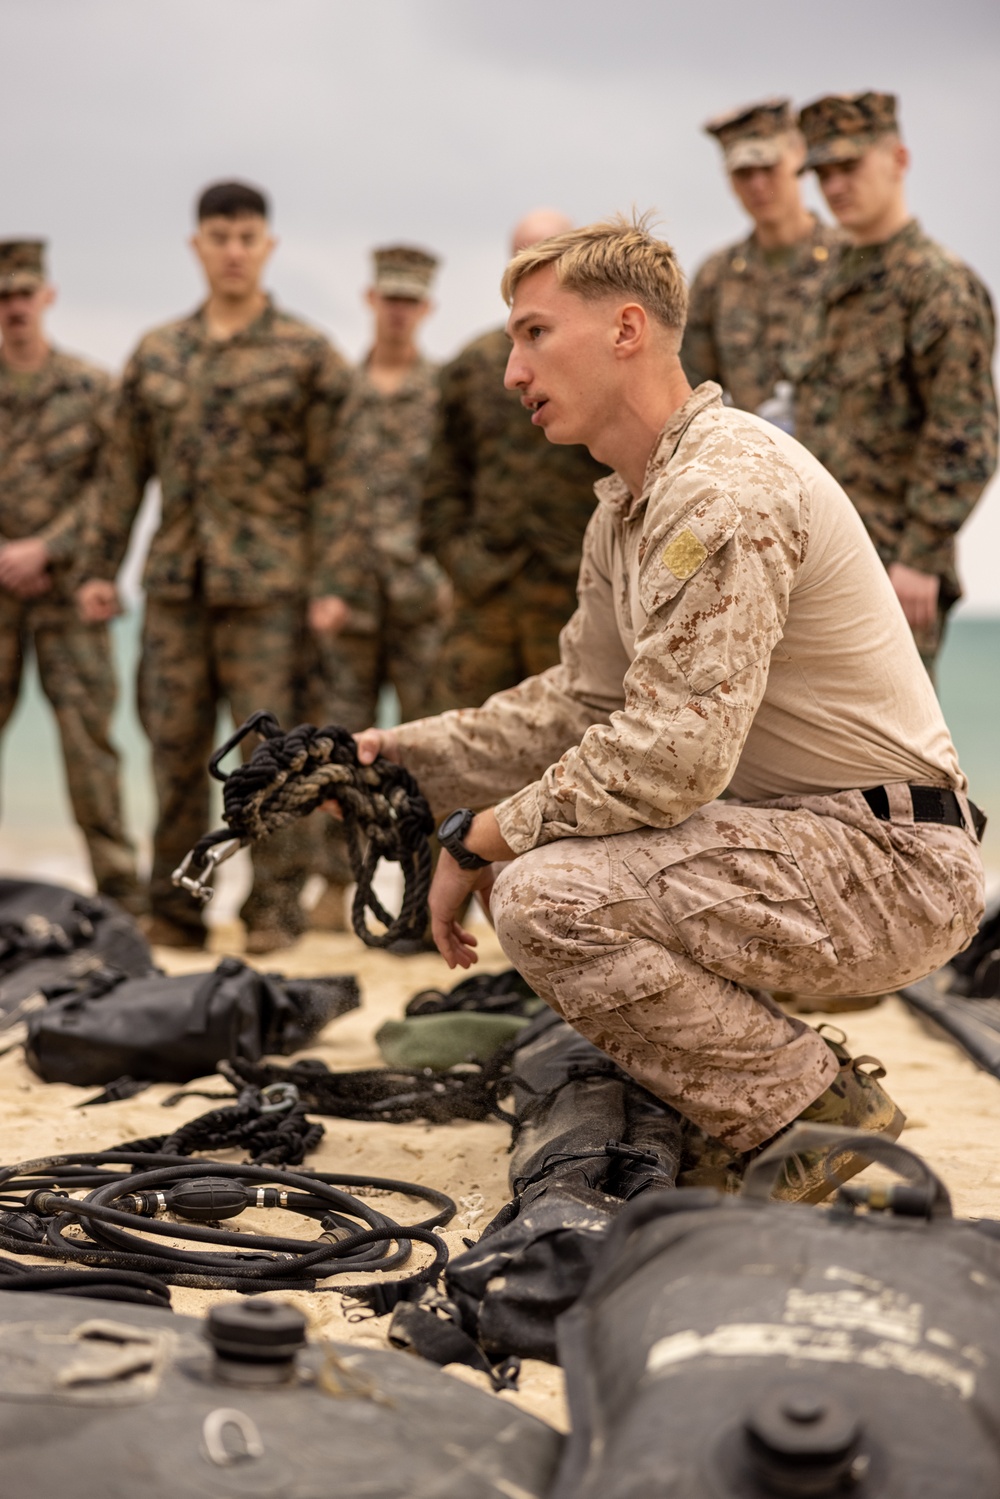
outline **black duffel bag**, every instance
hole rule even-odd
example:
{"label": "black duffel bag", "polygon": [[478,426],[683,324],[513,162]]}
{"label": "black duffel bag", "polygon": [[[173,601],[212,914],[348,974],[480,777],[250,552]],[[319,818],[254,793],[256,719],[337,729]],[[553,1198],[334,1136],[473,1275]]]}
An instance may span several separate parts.
{"label": "black duffel bag", "polygon": [[[815,1126],[797,1127],[750,1167],[739,1199],[702,1189],[649,1194],[629,1205],[612,1226],[587,1289],[558,1323],[559,1359],[566,1372],[572,1430],[551,1499],[761,1499],[770,1495],[874,1499],[980,1499],[1000,1493],[1000,1243],[988,1235],[999,1226],[954,1220],[947,1191],[920,1159],[896,1143]],[[836,1138],[907,1177],[902,1185],[848,1183],[830,1210],[767,1200],[776,1167],[796,1149],[821,1147]]]}
{"label": "black duffel bag", "polygon": [[261,974],[229,956],[212,972],[173,977],[156,972],[134,979],[102,969],[62,996],[50,989],[48,1004],[28,1017],[27,1063],[43,1080],[85,1086],[103,1085],[125,1076],[153,1081],[185,1082],[212,1073],[219,1061],[234,1058],[257,1061],[264,1055],[295,1052],[308,1044],[329,1021],[360,1005],[358,983],[349,976],[290,980],[276,974]]}
{"label": "black duffel bag", "polygon": [[90,896],[47,882],[0,878],[0,1029],[8,1028],[41,1002],[38,995],[46,987],[65,980],[78,980],[105,965],[128,975],[146,974],[153,966],[149,946],[133,918],[112,900],[99,895]]}

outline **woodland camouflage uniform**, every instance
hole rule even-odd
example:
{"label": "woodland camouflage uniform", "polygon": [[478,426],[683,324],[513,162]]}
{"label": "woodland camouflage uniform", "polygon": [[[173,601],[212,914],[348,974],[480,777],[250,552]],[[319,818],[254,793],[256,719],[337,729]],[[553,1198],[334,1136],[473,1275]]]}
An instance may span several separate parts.
{"label": "woodland camouflage uniform", "polygon": [[356,732],[374,723],[379,689],[390,682],[398,693],[403,721],[426,713],[443,631],[442,596],[445,579],[438,562],[419,550],[419,515],[423,483],[439,397],[437,367],[422,358],[411,367],[398,390],[390,395],[378,391],[362,365],[355,373],[343,408],[332,473],[333,543],[327,561],[336,592],[352,606],[348,627],[326,643],[318,636],[323,657],[320,692],[328,704],[323,722],[336,722]]}
{"label": "woodland camouflage uniform", "polygon": [[454,612],[442,652],[435,707],[471,706],[558,660],[558,634],[575,608],[575,587],[584,531],[595,504],[593,484],[605,471],[582,447],[550,445],[541,430],[533,426],[516,393],[502,387],[510,344],[500,328],[470,343],[442,372],[439,424],[431,454],[422,512],[422,546],[439,560],[454,586]]}
{"label": "woodland camouflage uniform", "polygon": [[[796,384],[796,434],[848,491],[886,567],[895,561],[941,579],[939,621],[916,642],[927,665],[932,666],[947,611],[962,594],[955,567],[955,538],[995,469],[997,456],[997,405],[991,369],[996,323],[989,293],[972,270],[928,237],[913,219],[885,243],[844,250],[818,310],[814,336],[805,342]],[[857,154],[895,125],[895,101],[890,94],[824,98],[802,112],[801,121],[809,148],[808,166]]]}
{"label": "woodland camouflage uniform", "polygon": [[[161,523],[151,543],[143,579],[147,597],[139,691],[140,716],[151,741],[159,808],[150,891],[153,912],[198,936],[201,914],[188,896],[171,886],[171,871],[209,824],[209,785],[205,767],[214,741],[218,703],[225,699],[237,724],[256,708],[270,708],[285,726],[296,721],[307,598],[333,591],[323,563],[332,543],[331,512],[326,489],[332,434],[347,385],[347,366],[321,334],[269,303],[251,326],[223,342],[209,337],[202,311],[146,335],[127,366],[113,426],[107,473],[90,558],[89,577],[114,578],[147,483],[156,475],[162,488]],[[301,930],[298,892],[308,864],[303,833],[289,829],[254,848],[255,884],[241,913],[249,929]]]}
{"label": "woodland camouflage uniform", "polygon": [[693,387],[709,379],[721,384],[735,406],[754,412],[773,395],[777,382],[791,379],[796,364],[787,357],[801,338],[802,325],[827,281],[841,239],[837,231],[815,219],[809,238],[792,246],[764,251],[752,236],[711,256],[700,268],[691,286],[689,316],[681,356],[685,374]]}
{"label": "woodland camouflage uniform", "polygon": [[0,730],[6,725],[16,705],[25,655],[33,644],[43,690],[53,706],[59,731],[73,813],[86,841],[97,888],[135,908],[138,899],[133,848],[125,833],[121,808],[118,753],[108,737],[117,690],[107,625],[81,623],[71,596],[87,512],[93,508],[95,472],[107,431],[112,385],[106,373],[75,357],[53,350],[38,373],[18,373],[0,363],[0,537],[4,542],[33,536],[45,540],[51,559],[51,591],[27,602],[0,591]]}
{"label": "woodland camouflage uniform", "polygon": [[[708,379],[720,383],[734,405],[753,412],[774,395],[777,382],[791,379],[786,356],[800,340],[803,320],[821,294],[843,237],[840,232],[814,219],[808,236],[794,245],[764,250],[754,234],[706,259],[691,285],[688,318],[681,355],[686,376],[693,387]],[[796,123],[788,100],[780,99],[741,109],[708,123],[704,128],[723,148],[727,170],[774,165],[785,150]]]}
{"label": "woodland camouflage uniform", "polygon": [[[421,358],[408,372],[400,388],[390,396],[377,390],[363,366],[355,372],[343,410],[331,485],[335,520],[329,562],[336,593],[351,605],[347,628],[332,637],[317,633],[311,646],[317,663],[311,674],[307,716],[316,723],[337,723],[356,733],[376,722],[380,688],[388,682],[396,689],[403,721],[430,712],[445,623],[443,600],[447,582],[437,561],[419,550],[419,517],[422,489],[439,396],[437,367]],[[335,886],[353,882],[340,827],[333,822],[324,831],[323,871]]]}

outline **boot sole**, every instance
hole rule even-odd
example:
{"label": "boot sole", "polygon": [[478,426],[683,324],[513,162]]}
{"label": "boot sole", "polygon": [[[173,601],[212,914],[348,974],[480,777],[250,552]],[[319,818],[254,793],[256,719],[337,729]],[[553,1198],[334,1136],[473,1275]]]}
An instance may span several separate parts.
{"label": "boot sole", "polygon": [[[822,1177],[800,1195],[781,1197],[781,1200],[815,1204],[823,1201],[835,1192],[837,1188],[872,1164],[871,1158],[852,1153],[841,1157],[832,1157],[838,1163],[832,1172],[829,1167],[830,1156],[826,1157],[821,1169]],[[871,1131],[873,1138],[897,1140],[906,1123],[906,1116],[900,1108],[894,1105],[894,1112],[888,1124],[881,1129]]]}

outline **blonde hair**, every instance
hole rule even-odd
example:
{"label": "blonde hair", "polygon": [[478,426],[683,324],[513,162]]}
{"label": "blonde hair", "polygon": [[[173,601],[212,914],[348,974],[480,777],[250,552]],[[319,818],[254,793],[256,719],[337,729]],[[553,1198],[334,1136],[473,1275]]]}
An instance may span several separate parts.
{"label": "blonde hair", "polygon": [[502,295],[509,306],[522,278],[548,265],[554,266],[559,285],[589,300],[622,293],[642,305],[648,313],[670,329],[682,330],[687,316],[687,291],[685,279],[671,245],[649,233],[650,213],[628,220],[622,215],[545,239],[515,255],[507,265],[501,285]]}

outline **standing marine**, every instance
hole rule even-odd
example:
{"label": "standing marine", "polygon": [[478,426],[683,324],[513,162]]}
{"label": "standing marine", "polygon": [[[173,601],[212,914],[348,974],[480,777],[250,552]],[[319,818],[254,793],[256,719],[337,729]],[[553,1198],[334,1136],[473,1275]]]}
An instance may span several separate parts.
{"label": "standing marine", "polygon": [[[296,721],[307,600],[330,592],[322,564],[329,539],[328,474],[332,435],[347,386],[347,365],[319,332],[276,307],[261,283],[273,246],[264,194],[237,181],[211,185],[200,197],[192,246],[207,280],[208,298],[198,311],[145,335],[127,365],[117,406],[86,581],[77,595],[84,617],[108,617],[118,609],[114,582],[146,485],[158,477],[162,491],[161,520],[150,546],[144,577],[146,604],[139,682],[139,712],[149,738],[158,803],[149,894],[152,942],[198,948],[206,939],[201,913],[185,892],[173,888],[170,874],[209,823],[209,784],[206,771],[220,704],[226,702],[237,724],[256,708],[270,708],[286,725]],[[293,827],[254,847],[254,884],[242,909],[249,952],[265,952],[291,943],[305,924],[298,897],[308,866],[303,832]]]}
{"label": "standing marine", "polygon": [[56,715],[73,815],[85,839],[97,889],[135,912],[139,907],[134,850],[123,828],[118,754],[109,737],[117,687],[107,624],[81,622],[74,607],[72,581],[90,506],[101,449],[106,437],[112,385],[105,372],[50,345],[43,323],[56,294],[46,276],[43,240],[0,242],[0,666],[0,731],[7,724],[17,702],[25,657],[34,647],[42,688]]}
{"label": "standing marine", "polygon": [[[553,450],[503,383],[510,345],[502,327],[473,340],[442,372],[440,420],[431,454],[422,512],[422,545],[438,559],[451,581],[455,603],[439,666],[435,709],[478,705],[491,695],[557,662],[559,633],[575,609],[577,576],[584,532],[595,507],[593,484],[605,472],[580,445]],[[564,214],[539,209],[523,218],[513,231],[513,253],[572,226]]]}
{"label": "standing marine", "polygon": [[955,564],[955,538],[997,465],[997,406],[991,368],[996,324],[989,294],[972,269],[925,234],[908,210],[904,188],[910,153],[900,139],[895,96],[885,92],[825,96],[801,110],[800,123],[808,149],[805,167],[815,169],[826,201],[850,241],[826,289],[814,338],[806,348],[796,390],[796,434],[842,484],[858,510],[888,572],[927,669],[932,672],[947,613],[962,593]]}
{"label": "standing marine", "polygon": [[806,152],[788,99],[771,99],[710,120],[703,129],[720,143],[731,188],[754,225],[750,236],[712,255],[698,270],[690,290],[690,311],[681,356],[687,378],[694,387],[706,380],[719,382],[734,406],[762,415],[791,431],[792,391],[787,355],[800,339],[803,321],[830,273],[842,235],[817,219],[802,202],[798,177]]}
{"label": "standing marine", "polygon": [[[310,617],[318,660],[308,714],[317,722],[335,722],[356,732],[375,721],[380,689],[388,683],[396,689],[403,721],[426,714],[444,630],[449,584],[436,559],[420,551],[420,504],[439,400],[438,368],[421,353],[416,336],[433,306],[429,296],[439,259],[416,246],[394,245],[374,250],[374,280],[365,297],[375,319],[372,349],[354,372],[342,411],[331,474],[332,546],[328,559],[332,596],[312,601]],[[312,911],[311,924],[323,930],[346,930],[345,887],[352,882],[340,829],[333,827],[324,839],[327,888]]]}

